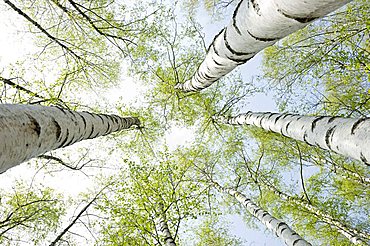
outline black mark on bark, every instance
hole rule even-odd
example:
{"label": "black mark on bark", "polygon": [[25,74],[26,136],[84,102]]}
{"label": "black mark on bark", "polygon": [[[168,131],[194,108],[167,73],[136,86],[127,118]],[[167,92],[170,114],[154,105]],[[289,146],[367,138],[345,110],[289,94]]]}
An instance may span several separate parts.
{"label": "black mark on bark", "polygon": [[214,38],[211,44],[212,48],[213,46],[214,52],[217,53],[215,54],[219,56],[219,53],[215,46],[215,41],[221,34],[225,29],[224,27]]}
{"label": "black mark on bark", "polygon": [[256,11],[257,15],[261,16],[259,4],[255,1],[257,0],[251,0],[252,5],[254,10]]}
{"label": "black mark on bark", "polygon": [[331,147],[332,138],[335,131],[336,126],[334,126],[329,129],[328,130],[325,135],[325,141],[329,149],[333,149]]}
{"label": "black mark on bark", "polygon": [[238,11],[243,1],[240,1],[235,10],[233,14],[233,26],[238,34],[241,35],[242,35],[240,30],[237,25],[236,19]]}
{"label": "black mark on bark", "polygon": [[52,118],[52,121],[56,129],[55,131],[56,137],[56,141],[60,141],[59,140],[61,133],[61,128],[59,124],[55,119],[56,118]]}
{"label": "black mark on bark", "polygon": [[54,107],[56,108],[62,112],[63,114],[67,115],[67,114],[63,108],[58,106]]}
{"label": "black mark on bark", "polygon": [[84,124],[84,128],[83,126],[84,131],[86,131],[86,126],[87,126],[85,117],[81,114],[80,113],[80,117],[81,117]]}
{"label": "black mark on bark", "polygon": [[279,115],[279,116],[275,118],[275,123],[277,123],[277,121],[284,115]]}
{"label": "black mark on bark", "polygon": [[279,40],[281,38],[270,38],[258,37],[254,35],[248,30],[247,29],[248,34],[252,37],[258,41],[267,42],[271,42]]}
{"label": "black mark on bark", "polygon": [[361,151],[360,156],[361,161],[363,161],[366,165],[370,166],[370,164]]}
{"label": "black mark on bark", "polygon": [[352,136],[355,132],[356,128],[358,128],[359,125],[363,122],[369,119],[370,119],[370,118],[362,118],[358,120],[353,124],[351,131]]}
{"label": "black mark on bark", "polygon": [[94,126],[92,123],[91,127],[91,131],[88,138],[89,140],[91,138],[93,133],[94,133]]}
{"label": "black mark on bark", "polygon": [[332,116],[334,117],[330,117],[328,120],[328,124],[329,123],[333,122],[336,118],[339,118],[336,116]]}
{"label": "black mark on bark", "polygon": [[286,125],[286,131],[288,134],[288,129],[291,123],[291,121],[287,123],[289,124]]}
{"label": "black mark on bark", "polygon": [[224,66],[224,65],[218,62],[212,57],[213,62],[217,65],[220,66]]}
{"label": "black mark on bark", "polygon": [[311,126],[311,130],[313,133],[315,126],[316,128],[316,123],[326,117],[324,116],[320,116],[318,117],[312,121]]}
{"label": "black mark on bark", "polygon": [[[297,244],[299,244],[297,243],[303,239],[297,239],[293,242],[293,246]],[[292,235],[293,235],[293,234],[292,233]]]}
{"label": "black mark on bark", "polygon": [[306,130],[303,136],[303,138],[304,142],[311,146],[314,146],[312,144],[307,141],[307,134],[308,136],[307,132]]}
{"label": "black mark on bark", "polygon": [[30,128],[34,131],[35,131],[38,137],[40,136],[41,131],[41,127],[37,120],[35,118],[28,114],[26,114],[30,121]]}
{"label": "black mark on bark", "polygon": [[307,16],[303,17],[299,17],[288,14],[283,11],[284,10],[278,9],[278,12],[282,14],[284,16],[290,19],[293,19],[301,23],[308,23],[318,18],[318,17]]}
{"label": "black mark on bark", "polygon": [[66,131],[66,135],[63,141],[58,147],[59,148],[63,147],[67,141],[69,136],[69,131],[67,127]]}

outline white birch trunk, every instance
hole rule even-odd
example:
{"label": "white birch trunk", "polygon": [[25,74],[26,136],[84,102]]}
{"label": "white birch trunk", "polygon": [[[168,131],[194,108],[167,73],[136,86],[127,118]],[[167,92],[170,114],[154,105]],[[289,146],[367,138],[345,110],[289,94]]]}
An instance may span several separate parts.
{"label": "white birch trunk", "polygon": [[351,0],[312,0],[308,1],[304,0],[241,0],[238,5],[234,13],[233,18],[229,25],[220,32],[214,39],[208,50],[205,58],[191,79],[182,84],[176,85],[176,88],[186,92],[193,91],[198,91],[207,87],[231,71],[239,65],[243,64],[265,48],[272,45],[279,40],[296,31],[304,27],[312,21],[325,15],[348,3]]}
{"label": "white birch trunk", "polygon": [[167,221],[166,215],[164,209],[162,202],[160,205],[159,203],[159,230],[162,234],[164,237],[164,241],[167,246],[176,246],[175,240],[173,238],[171,234],[168,226]]}
{"label": "white birch trunk", "polygon": [[351,181],[354,181],[362,185],[365,185],[370,186],[370,178],[364,177],[361,175],[353,171],[347,169],[340,166],[335,166],[334,168],[330,168],[330,170],[331,170],[337,174],[338,174],[335,169],[339,170],[340,174],[339,174],[342,178],[347,179]]}
{"label": "white birch trunk", "polygon": [[259,113],[247,112],[247,113],[228,118],[224,117],[215,117],[214,119],[224,124],[239,125],[252,125],[298,140],[306,142],[307,144],[317,146],[323,149],[330,150],[342,155],[354,158],[361,161],[367,165],[370,165],[370,118],[356,118],[358,119],[349,118],[322,116],[304,116],[288,114],[269,113]]}
{"label": "white birch trunk", "polygon": [[23,162],[55,149],[65,147],[85,139],[90,139],[105,135],[128,128],[134,125],[139,126],[140,122],[136,117],[121,117],[114,115],[97,114],[86,112],[79,112],[71,111],[57,107],[51,107],[32,105],[22,105],[2,104],[0,107],[0,173]]}
{"label": "white birch trunk", "polygon": [[286,245],[291,246],[307,246],[312,245],[309,243],[300,236],[285,223],[279,220],[272,216],[266,211],[261,208],[254,203],[248,198],[241,193],[233,189],[221,187],[216,181],[212,181],[213,185],[221,192],[227,193],[232,196],[242,204],[248,211],[250,213],[267,227],[271,231],[278,237],[284,241]]}
{"label": "white birch trunk", "polygon": [[362,238],[370,239],[370,235],[368,233],[359,231],[353,228],[347,226],[341,222],[335,219],[330,215],[320,210],[306,201],[288,195],[278,190],[273,186],[263,182],[264,186],[284,200],[295,204],[311,212],[315,216],[319,219],[330,225],[332,225],[336,227],[339,233],[340,233],[344,236],[352,243],[360,245],[366,245],[365,241]]}

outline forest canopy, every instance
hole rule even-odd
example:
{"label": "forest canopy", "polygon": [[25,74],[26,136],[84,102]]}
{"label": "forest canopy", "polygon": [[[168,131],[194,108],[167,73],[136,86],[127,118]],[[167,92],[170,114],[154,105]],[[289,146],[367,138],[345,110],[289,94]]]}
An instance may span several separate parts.
{"label": "forest canopy", "polygon": [[271,1],[172,1],[58,0],[4,0],[0,5],[0,47],[0,245],[241,245],[368,245],[370,241],[370,149],[370,5],[368,0],[313,2],[303,8],[304,1],[296,1],[297,7],[285,0],[277,1],[282,5],[273,5]]}

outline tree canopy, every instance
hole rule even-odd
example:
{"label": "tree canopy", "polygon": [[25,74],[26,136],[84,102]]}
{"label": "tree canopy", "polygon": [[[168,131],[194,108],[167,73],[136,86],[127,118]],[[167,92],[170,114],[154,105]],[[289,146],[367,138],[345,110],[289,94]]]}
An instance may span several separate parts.
{"label": "tree canopy", "polygon": [[[352,136],[369,123],[370,111],[370,3],[366,0],[356,0],[317,20],[288,17],[309,25],[280,40],[267,41],[276,44],[250,56],[251,60],[222,77],[212,80],[215,84],[200,92],[184,92],[175,88],[197,74],[204,58],[213,49],[212,38],[217,44],[217,35],[228,22],[232,27],[236,11],[242,5],[259,13],[260,1],[134,1],[102,0],[95,1],[49,0],[22,1],[18,0],[4,0],[0,5],[0,29],[5,30],[0,42],[4,56],[0,56],[0,106],[26,104],[29,109],[39,108],[42,115],[46,115],[46,107],[75,119],[71,124],[76,124],[77,110],[87,117],[77,121],[90,133],[87,141],[80,137],[67,140],[71,133],[63,131],[65,139],[59,148],[43,154],[38,152],[35,158],[0,174],[0,245],[245,245],[253,244],[282,245],[281,239],[269,231],[269,225],[259,218],[272,215],[279,222],[275,227],[287,226],[312,245],[365,245],[370,243],[370,174],[364,146],[356,159],[343,155],[331,145],[334,134],[341,126],[330,126],[343,118],[353,121],[348,134]],[[247,125],[230,125],[225,119],[248,112],[268,103],[265,98],[272,102],[271,113],[261,112],[255,122]],[[304,116],[314,116],[302,133],[302,139],[290,138],[288,132],[295,123],[286,123],[280,131],[265,124],[270,118],[271,124],[290,119],[305,120]],[[141,121],[135,128],[107,134],[114,126],[103,121],[107,117],[113,122],[126,117]],[[329,126],[321,136],[322,142],[305,141],[319,124]],[[105,125],[102,138],[92,139],[100,119]],[[370,143],[370,131],[365,129],[360,141]],[[248,200],[240,201],[221,190],[240,194]],[[31,127],[37,133],[44,124],[34,123]],[[24,119],[38,118],[29,112]],[[198,73],[198,77],[208,80],[205,73]],[[19,128],[9,123],[5,129]],[[0,139],[4,147],[10,139]],[[61,135],[60,125],[53,134]],[[0,122],[7,117],[0,115]]]}

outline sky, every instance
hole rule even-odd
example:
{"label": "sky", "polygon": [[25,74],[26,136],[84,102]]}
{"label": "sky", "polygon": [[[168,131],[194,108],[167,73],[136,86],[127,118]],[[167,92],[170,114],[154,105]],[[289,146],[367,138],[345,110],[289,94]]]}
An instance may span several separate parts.
{"label": "sky", "polygon": [[[5,11],[6,7],[4,3],[0,3],[0,8],[1,13],[0,20],[0,50],[1,48],[0,57],[0,68],[4,67],[10,63],[13,63],[24,56],[30,53],[30,51],[34,49],[34,46],[31,40],[32,35],[26,32],[20,30],[25,30],[24,23],[18,16],[15,12]],[[29,42],[26,41],[29,40]]]}
{"label": "sky", "polygon": [[[64,194],[74,197],[94,186],[93,179],[80,172],[66,171],[51,173],[46,173],[42,170],[35,173],[34,165],[22,164],[8,171],[0,177],[0,187],[3,189],[11,189],[14,185],[16,179],[24,179],[30,182],[41,182],[43,185],[53,187]],[[0,69],[33,52],[36,48],[33,43],[32,35],[26,32],[27,28],[24,23],[21,17],[12,11],[4,11],[4,4],[0,2]],[[274,236],[265,230],[259,225],[260,230],[258,231],[247,228],[241,216],[237,215],[227,215],[225,219],[231,222],[230,232],[247,240],[247,245],[265,245],[274,246],[283,244]],[[100,96],[113,105],[119,102],[129,103],[136,99],[143,92],[144,88],[140,87],[136,79],[124,76],[121,79],[125,81],[124,89],[121,85],[109,89]],[[219,32],[220,28],[228,24],[232,11],[230,7],[222,20],[218,21],[211,20],[209,15],[202,9],[198,11],[197,17],[197,21],[204,25],[205,37],[207,45],[211,42],[215,34]],[[173,126],[165,135],[165,140],[171,149],[188,144],[194,139],[194,130],[192,129]],[[244,110],[263,111],[276,111],[276,106],[271,94],[259,94],[249,99],[249,103]],[[261,56],[257,55],[246,64],[239,68],[245,81],[250,81],[258,75],[260,71],[259,67],[261,63]],[[87,140],[67,148],[63,151],[71,153],[78,152],[82,149],[87,148],[97,148],[98,143],[94,140]],[[106,151],[109,147],[106,148],[99,146],[100,151],[95,152],[97,159],[114,163],[119,163],[121,158],[113,153],[107,156]],[[78,155],[70,154],[71,159],[78,158]],[[108,145],[115,143],[107,141]],[[86,94],[86,99],[90,97]]]}

